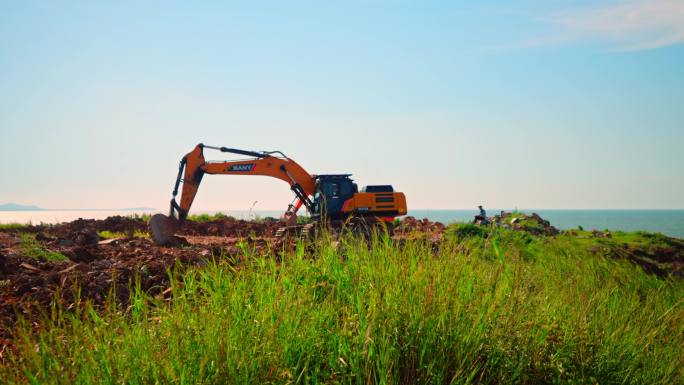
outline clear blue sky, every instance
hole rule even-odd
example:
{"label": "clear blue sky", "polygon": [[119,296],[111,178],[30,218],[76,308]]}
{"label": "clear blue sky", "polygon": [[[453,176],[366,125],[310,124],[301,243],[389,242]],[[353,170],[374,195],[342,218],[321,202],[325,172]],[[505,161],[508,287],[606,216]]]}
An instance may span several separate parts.
{"label": "clear blue sky", "polygon": [[[0,17],[0,203],[13,202],[52,208],[167,207],[179,159],[198,143],[258,150],[280,149],[313,173],[352,173],[360,185],[390,183],[407,194],[410,208],[471,208],[479,204],[505,208],[684,208],[684,3],[680,0],[628,1],[495,1],[461,2],[347,1],[330,6],[315,2],[59,2],[1,2]],[[283,209],[293,196],[284,182],[261,177],[206,176],[195,209],[247,209],[256,200],[260,209]]]}

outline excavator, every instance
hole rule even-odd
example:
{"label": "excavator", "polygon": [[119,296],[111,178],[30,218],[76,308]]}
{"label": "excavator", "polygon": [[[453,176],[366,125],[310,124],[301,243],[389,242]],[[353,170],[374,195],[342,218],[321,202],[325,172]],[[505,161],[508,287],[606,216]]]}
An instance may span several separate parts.
{"label": "excavator", "polygon": [[[311,174],[296,162],[279,151],[252,151],[223,147],[210,146],[200,143],[181,159],[170,203],[169,215],[157,214],[151,217],[149,224],[153,240],[160,245],[167,244],[185,221],[198,191],[201,182],[205,174],[240,175],[259,175],[273,177],[288,183],[295,196],[281,218],[285,225],[278,229],[276,237],[285,237],[289,235],[306,236],[312,235],[317,225],[325,224],[337,230],[349,224],[371,230],[377,226],[391,227],[395,217],[405,215],[407,211],[405,194],[395,191],[391,185],[369,185],[359,191],[358,186],[351,178],[351,174],[337,174],[319,175]],[[204,155],[205,149],[243,156],[247,159],[225,161],[206,161]],[[297,212],[303,205],[308,212],[312,220],[305,225],[297,225]],[[182,193],[179,204],[176,199],[182,182]]]}

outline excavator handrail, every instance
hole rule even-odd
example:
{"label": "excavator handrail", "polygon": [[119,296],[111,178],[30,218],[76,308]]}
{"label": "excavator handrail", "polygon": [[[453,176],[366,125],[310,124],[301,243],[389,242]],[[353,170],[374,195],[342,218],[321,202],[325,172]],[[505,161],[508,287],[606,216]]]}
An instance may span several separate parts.
{"label": "excavator handrail", "polygon": [[230,148],[223,146],[220,147],[216,146],[212,146],[200,144],[201,147],[220,151],[226,153],[231,153],[259,158],[263,158],[267,156],[272,156],[272,154],[279,154],[281,157],[289,159],[284,153],[278,150],[272,151],[255,151],[238,149]]}
{"label": "excavator handrail", "polygon": [[221,152],[232,153],[242,155],[250,156],[258,158],[262,158],[268,156],[264,152],[260,152],[245,150],[236,149],[224,147],[212,146],[201,144],[201,147],[220,151]]}
{"label": "excavator handrail", "polygon": [[275,154],[280,154],[281,157],[289,159],[289,157],[288,157],[283,153],[280,151],[277,150],[273,151],[264,151],[264,153],[268,155]]}

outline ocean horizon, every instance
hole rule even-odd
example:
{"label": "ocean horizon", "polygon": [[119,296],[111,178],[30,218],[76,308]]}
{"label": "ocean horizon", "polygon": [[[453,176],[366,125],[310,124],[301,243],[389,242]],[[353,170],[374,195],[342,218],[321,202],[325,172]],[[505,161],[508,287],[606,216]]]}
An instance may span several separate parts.
{"label": "ocean horizon", "polygon": [[[519,211],[527,214],[536,213],[561,230],[574,229],[580,226],[586,230],[637,231],[659,232],[673,237],[684,238],[684,209],[519,209],[515,210],[505,209],[504,211]],[[61,210],[48,210],[35,211],[31,210],[11,211],[0,211],[0,223],[25,223],[38,224],[42,223],[51,224],[72,221],[79,218],[100,219],[115,215],[129,216],[133,215],[150,214],[160,212],[165,214],[166,210],[81,210],[77,209]],[[408,215],[419,219],[426,218],[444,223],[465,222],[472,221],[478,210],[456,209],[417,209],[409,211]],[[206,213],[213,214],[219,212],[241,219],[254,219],[268,217],[278,218],[283,210],[199,210],[190,213],[194,215]],[[487,214],[492,216],[500,213],[503,209],[488,209]]]}

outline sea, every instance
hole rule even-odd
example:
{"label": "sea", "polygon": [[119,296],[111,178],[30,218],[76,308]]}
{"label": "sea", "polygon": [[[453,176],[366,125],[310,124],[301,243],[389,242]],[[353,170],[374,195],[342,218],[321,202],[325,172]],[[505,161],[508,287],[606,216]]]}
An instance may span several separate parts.
{"label": "sea", "polygon": [[[584,210],[518,209],[517,211],[529,214],[536,213],[559,229],[575,229],[580,226],[586,230],[639,231],[659,232],[667,235],[684,239],[684,210]],[[42,210],[38,211],[0,211],[0,223],[30,223],[34,224],[67,222],[82,218],[103,219],[109,216],[118,215],[128,216],[154,213],[153,211],[89,210]],[[410,210],[408,215],[421,219],[426,218],[432,221],[439,221],[444,223],[465,222],[471,221],[476,214],[476,210],[423,210]],[[222,213],[242,219],[254,219],[268,217],[279,217],[282,211],[266,210],[223,210]],[[502,209],[490,209],[486,212],[491,216],[499,213]],[[200,214],[204,213],[213,214],[220,211],[198,211],[191,214]]]}

